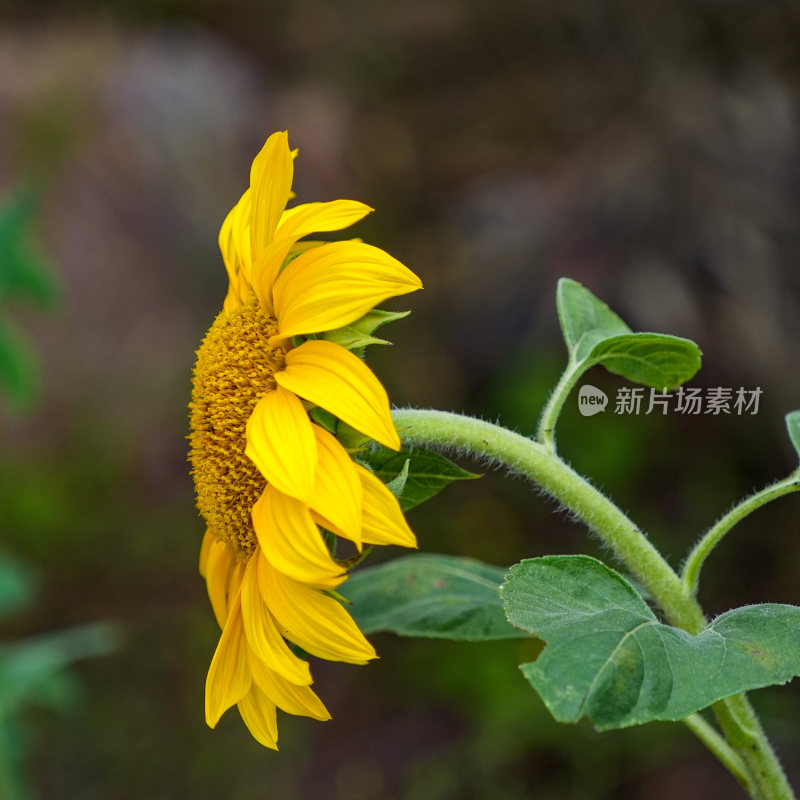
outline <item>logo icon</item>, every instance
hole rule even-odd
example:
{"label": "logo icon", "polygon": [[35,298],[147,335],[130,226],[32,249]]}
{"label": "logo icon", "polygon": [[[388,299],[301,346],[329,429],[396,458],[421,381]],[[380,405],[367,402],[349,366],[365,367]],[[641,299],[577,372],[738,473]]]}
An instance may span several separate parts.
{"label": "logo icon", "polygon": [[592,416],[605,410],[608,402],[608,397],[603,391],[591,385],[587,384],[580,387],[578,398],[578,404],[580,413],[584,416]]}

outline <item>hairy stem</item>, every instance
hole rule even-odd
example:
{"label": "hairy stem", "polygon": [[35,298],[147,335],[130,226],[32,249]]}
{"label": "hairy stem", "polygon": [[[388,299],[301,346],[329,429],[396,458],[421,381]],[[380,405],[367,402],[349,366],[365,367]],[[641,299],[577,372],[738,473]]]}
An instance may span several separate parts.
{"label": "hairy stem", "polygon": [[[693,634],[700,632],[707,623],[701,608],[682,580],[638,527],[609,499],[573,470],[549,447],[494,424],[457,414],[433,410],[400,409],[393,412],[394,422],[405,444],[459,451],[503,465],[526,477],[564,505],[600,536],[648,590],[670,623]],[[718,747],[720,739],[708,736],[709,730],[695,722],[687,723],[696,732],[702,728],[701,738],[729,769],[732,763],[740,774],[744,765],[749,778],[748,791],[759,800],[794,800],[794,795],[758,720],[744,694],[717,702],[713,708],[731,747],[739,757],[731,761],[729,751]]]}
{"label": "hairy stem", "polygon": [[706,621],[695,600],[686,594],[679,577],[636,525],[617,506],[546,447],[532,440],[494,424],[452,413],[429,410],[399,410],[392,413],[402,439],[409,444],[460,449],[479,457],[486,457],[527,477],[572,511],[601,537],[646,587],[671,623],[695,634],[705,626]]}
{"label": "hairy stem", "polygon": [[698,588],[700,572],[705,561],[716,546],[735,525],[755,510],[773,500],[790,493],[800,490],[800,475],[797,470],[792,475],[767,487],[743,500],[729,511],[703,535],[692,550],[683,567],[682,576],[687,592],[695,594]]}
{"label": "hairy stem", "polygon": [[551,451],[555,452],[555,429],[557,421],[566,400],[575,384],[583,373],[582,369],[577,369],[570,359],[570,362],[560,378],[549,398],[540,418],[535,439]]}

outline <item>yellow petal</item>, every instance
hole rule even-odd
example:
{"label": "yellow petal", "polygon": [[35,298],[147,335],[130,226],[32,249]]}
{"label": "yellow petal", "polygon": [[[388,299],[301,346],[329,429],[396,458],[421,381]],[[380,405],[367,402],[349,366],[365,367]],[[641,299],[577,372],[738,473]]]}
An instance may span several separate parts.
{"label": "yellow petal", "polygon": [[215,540],[211,543],[206,563],[206,577],[207,589],[214,613],[220,628],[224,627],[228,614],[228,604],[229,600],[228,589],[230,578],[235,562],[235,558],[229,547],[223,542]]}
{"label": "yellow petal", "polygon": [[241,561],[235,560],[229,575],[227,590],[227,595],[229,603],[233,597],[235,597],[240,590],[245,568],[245,564]]}
{"label": "yellow petal", "polygon": [[279,491],[269,483],[252,509],[253,523],[262,553],[277,570],[297,581],[323,588],[333,588],[341,583],[346,577],[342,568],[332,559],[319,530],[312,520],[307,505]]}
{"label": "yellow petal", "polygon": [[281,338],[289,338],[296,335],[322,332],[345,326],[359,319],[375,306],[388,298],[408,293],[423,288],[419,278],[398,261],[379,248],[359,242],[332,242],[304,253],[294,259],[280,275],[274,285],[273,300]]}
{"label": "yellow petal", "polygon": [[318,458],[315,487],[311,504],[311,509],[332,524],[326,527],[355,542],[360,550],[362,521],[361,517],[363,490],[355,465],[345,449],[331,433],[314,424],[313,429],[317,440]]}
{"label": "yellow petal", "polygon": [[223,630],[207,676],[205,698],[205,709],[206,721],[210,728],[214,728],[222,715],[227,709],[241,700],[250,688],[252,682],[247,659],[247,654],[239,598],[237,594],[231,605],[231,612]]}
{"label": "yellow petal", "polygon": [[278,736],[276,706],[257,686],[253,685],[248,693],[239,701],[238,706],[242,718],[253,737],[261,744],[269,748],[277,750],[277,740]]}
{"label": "yellow petal", "polygon": [[271,297],[272,289],[288,255],[297,247],[297,240],[313,232],[325,232],[339,230],[355,223],[371,211],[370,207],[360,202],[348,200],[338,200],[330,202],[302,204],[284,212],[273,240],[266,249],[259,253],[254,273],[258,276],[258,294],[266,310],[271,311]]}
{"label": "yellow petal", "polygon": [[388,397],[383,387],[375,375],[357,356],[335,343],[322,340],[310,340],[287,352],[285,370],[275,374],[275,379],[280,386],[325,409],[357,430],[394,450],[400,450],[400,440],[391,418]]}
{"label": "yellow petal", "polygon": [[275,391],[268,392],[259,400],[247,422],[246,431],[246,455],[252,460],[269,483],[281,491],[308,503],[313,493],[317,460],[317,446],[308,415],[299,398],[279,385]]}
{"label": "yellow petal", "polygon": [[293,178],[293,159],[288,146],[288,135],[285,131],[272,134],[254,160],[251,168],[250,185],[252,196],[252,207],[250,219],[250,231],[251,251],[254,262],[258,263],[260,254],[272,240],[279,221],[288,201]]}
{"label": "yellow petal", "polygon": [[291,650],[281,635],[274,619],[267,609],[259,590],[257,565],[259,560],[258,549],[248,561],[242,584],[241,603],[245,635],[250,648],[266,666],[296,684],[310,684],[312,680],[308,663],[297,657]]}
{"label": "yellow petal", "polygon": [[259,583],[263,597],[286,637],[310,653],[324,659],[360,664],[377,657],[374,649],[364,637],[352,619],[339,602],[322,592],[286,577],[274,568],[262,554],[258,561]]}
{"label": "yellow petal", "polygon": [[229,289],[225,304],[225,310],[230,311],[240,306],[252,292],[250,281],[250,242],[249,223],[251,203],[251,194],[248,188],[226,217],[222,225],[219,236],[219,244],[229,280]]}
{"label": "yellow petal", "polygon": [[206,576],[206,567],[209,553],[215,538],[211,533],[209,529],[207,529],[204,535],[201,546],[199,558],[199,573],[204,579]]}
{"label": "yellow petal", "polygon": [[364,494],[363,507],[363,542],[371,544],[388,545],[392,544],[407,547],[417,547],[417,539],[407,524],[397,499],[385,485],[373,474],[359,464],[354,464],[361,480]]}
{"label": "yellow petal", "polygon": [[337,231],[355,224],[375,209],[359,201],[341,199],[332,201],[301,204],[285,211],[281,217],[275,239],[292,237],[296,240],[311,233]]}
{"label": "yellow petal", "polygon": [[322,721],[330,719],[331,716],[319,698],[308,685],[299,686],[294,684],[271,670],[259,661],[252,650],[249,654],[249,663],[251,672],[255,685],[280,708],[287,713],[302,716],[308,716]]}

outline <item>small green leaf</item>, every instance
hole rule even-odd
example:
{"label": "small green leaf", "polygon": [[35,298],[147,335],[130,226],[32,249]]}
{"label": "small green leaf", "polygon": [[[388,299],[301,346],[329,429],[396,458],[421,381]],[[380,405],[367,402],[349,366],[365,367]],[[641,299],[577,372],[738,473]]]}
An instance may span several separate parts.
{"label": "small green leaf", "polygon": [[631,333],[630,329],[619,316],[578,282],[567,278],[561,278],[558,283],[556,296],[557,310],[563,334],[572,360],[579,362],[584,360],[598,343],[610,337]]}
{"label": "small green leaf", "polygon": [[796,410],[786,415],[785,419],[788,432],[791,441],[799,456],[800,454],[800,410]]}
{"label": "small green leaf", "polygon": [[658,389],[672,389],[692,378],[701,367],[701,352],[694,342],[680,337],[651,333],[631,333],[605,339],[594,346],[587,358],[588,365],[602,364],[608,371],[622,376],[631,381]]}
{"label": "small green leaf", "polygon": [[654,720],[680,720],[722,698],[744,691],[786,682],[800,673],[800,608],[775,604],[747,606],[720,615],[697,636],[659,622],[635,589],[619,574],[588,556],[553,556],[526,560],[512,567],[500,593],[509,622],[543,639],[547,644],[537,661],[520,666],[525,676],[536,689],[557,721],[575,722],[586,715],[598,730],[624,727]]}
{"label": "small green leaf", "polygon": [[478,478],[479,475],[466,471],[448,459],[436,453],[420,449],[411,449],[397,452],[381,446],[359,453],[359,458],[364,461],[383,482],[388,484],[403,472],[408,460],[408,473],[400,502],[403,510],[408,510],[431,498],[453,481]]}
{"label": "small green leaf", "polygon": [[526,635],[511,627],[504,616],[498,589],[507,570],[468,558],[426,554],[404,556],[385,564],[355,572],[343,587],[344,594],[353,602],[349,609],[363,633],[389,631],[405,636],[471,641],[481,641],[521,637]]}

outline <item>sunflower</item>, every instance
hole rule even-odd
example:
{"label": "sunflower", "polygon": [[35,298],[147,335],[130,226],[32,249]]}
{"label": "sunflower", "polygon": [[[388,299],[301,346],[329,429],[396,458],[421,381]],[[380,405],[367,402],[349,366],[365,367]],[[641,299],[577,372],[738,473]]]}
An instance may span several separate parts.
{"label": "sunflower", "polygon": [[286,132],[272,134],[252,164],[249,187],[222,224],[219,241],[230,284],[224,305],[197,352],[191,404],[190,457],[199,510],[207,525],[199,559],[213,611],[222,632],[206,679],[205,718],[212,729],[225,711],[235,704],[252,735],[265,746],[277,749],[276,709],[325,721],[331,717],[311,687],[310,664],[298,653],[361,665],[377,655],[333,591],[346,580],[347,562],[337,561],[327,544],[337,536],[350,540],[360,552],[365,544],[417,545],[394,496],[378,478],[353,459],[333,433],[341,423],[390,448],[401,447],[383,386],[340,334],[379,313],[371,310],[381,301],[422,288],[416,275],[384,251],[359,241],[324,242],[301,240],[310,233],[341,230],[365,217],[372,208],[352,200],[302,204],[289,209],[294,159]]}

